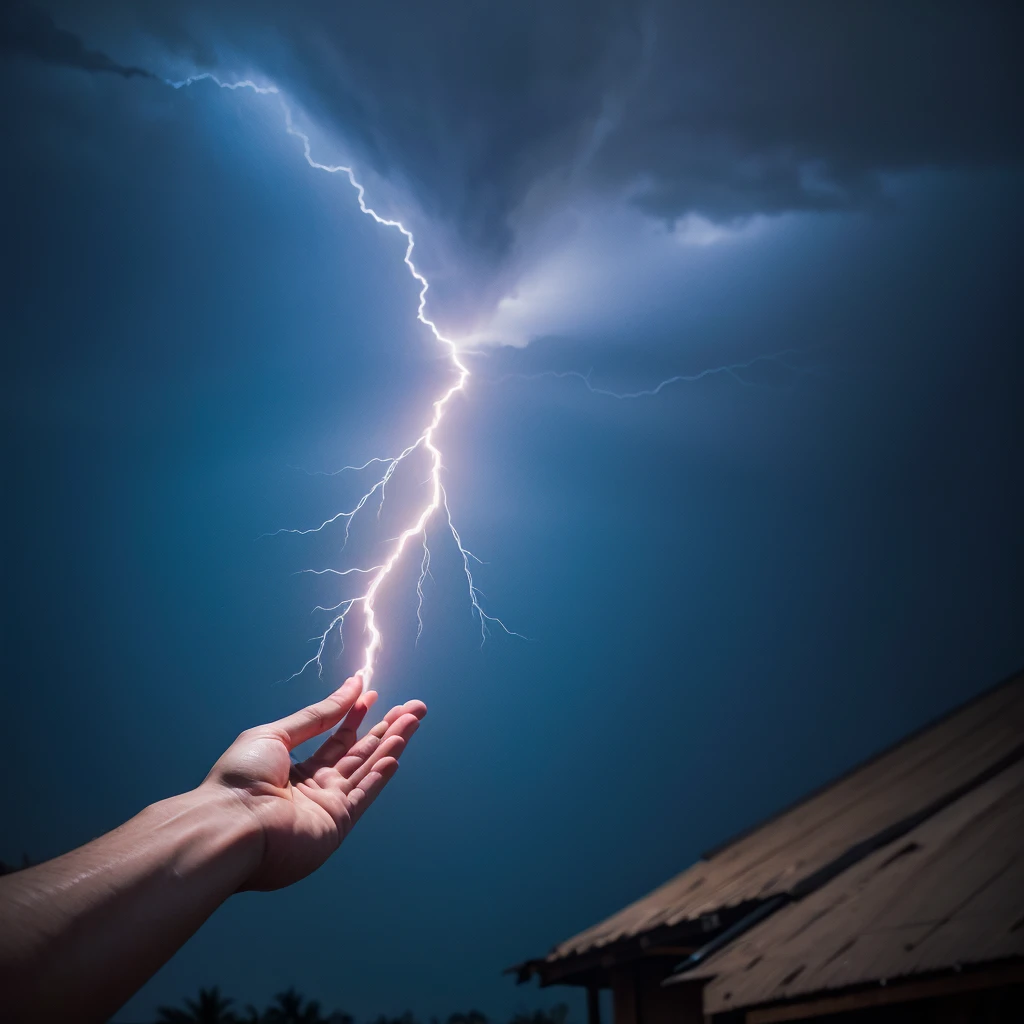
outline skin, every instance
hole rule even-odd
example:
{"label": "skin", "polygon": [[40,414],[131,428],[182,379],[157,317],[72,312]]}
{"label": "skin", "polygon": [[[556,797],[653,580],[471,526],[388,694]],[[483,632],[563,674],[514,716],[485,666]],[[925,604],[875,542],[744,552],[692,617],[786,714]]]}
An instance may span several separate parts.
{"label": "skin", "polygon": [[[399,758],[427,710],[418,700],[394,708],[360,739],[356,732],[377,697],[355,675],[330,697],[278,721],[245,731],[229,746],[197,789],[154,804],[112,832],[52,861],[0,878],[0,981],[5,1019],[103,1021],[117,1010],[197,929],[234,891],[279,889],[309,875],[333,853],[397,771]],[[290,753],[296,746],[338,726],[309,759],[293,765]]]}

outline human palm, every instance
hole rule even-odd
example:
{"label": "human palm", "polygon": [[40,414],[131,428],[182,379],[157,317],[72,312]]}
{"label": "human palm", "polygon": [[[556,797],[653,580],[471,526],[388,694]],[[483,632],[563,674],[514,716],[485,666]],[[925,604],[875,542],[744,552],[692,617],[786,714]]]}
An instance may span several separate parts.
{"label": "human palm", "polygon": [[[427,710],[420,700],[395,707],[361,739],[357,730],[376,699],[375,691],[362,692],[361,678],[355,675],[329,697],[286,718],[243,732],[215,764],[203,785],[229,789],[256,818],[262,835],[262,856],[243,888],[272,890],[292,883],[317,869],[336,849],[397,770],[399,757]],[[290,752],[300,744],[340,724],[311,757],[293,764]]]}

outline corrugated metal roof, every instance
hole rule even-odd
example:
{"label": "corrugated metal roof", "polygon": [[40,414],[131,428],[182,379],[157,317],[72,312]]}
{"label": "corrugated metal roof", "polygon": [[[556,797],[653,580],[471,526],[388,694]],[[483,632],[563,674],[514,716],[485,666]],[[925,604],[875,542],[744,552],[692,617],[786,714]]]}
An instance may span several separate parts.
{"label": "corrugated metal roof", "polygon": [[1014,756],[1024,739],[1024,677],[1020,675],[897,745],[698,863],[638,901],[554,948],[543,961],[548,963],[590,952],[659,928],[675,926],[727,908],[799,891],[800,884],[837,864],[859,844],[929,810]]}
{"label": "corrugated metal roof", "polygon": [[716,1013],[875,981],[1024,956],[1024,762],[1020,761],[966,794],[894,842],[880,848],[808,896],[785,906],[685,977],[712,978],[704,993],[705,1013]]}

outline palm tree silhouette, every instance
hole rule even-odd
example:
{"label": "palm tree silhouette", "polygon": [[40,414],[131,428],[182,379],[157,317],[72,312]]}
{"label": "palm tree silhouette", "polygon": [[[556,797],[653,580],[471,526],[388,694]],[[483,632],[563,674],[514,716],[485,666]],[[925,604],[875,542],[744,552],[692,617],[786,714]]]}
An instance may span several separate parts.
{"label": "palm tree silhouette", "polygon": [[215,985],[209,989],[201,988],[197,1000],[185,999],[186,1010],[169,1007],[158,1007],[158,1024],[237,1024],[238,1019],[229,1009],[234,1000],[220,995],[219,987]]}
{"label": "palm tree silhouette", "polygon": [[[235,1000],[222,996],[218,986],[200,989],[198,999],[185,999],[185,1009],[170,1007],[159,1007],[158,1024],[355,1024],[352,1016],[337,1010],[325,1016],[318,1001],[305,999],[294,986],[276,995],[272,1004],[261,1013],[255,1006],[247,1005],[244,1016],[238,1016],[231,1008]],[[562,1003],[549,1009],[517,1014],[509,1024],[567,1024],[568,1007]],[[451,1014],[444,1024],[490,1024],[488,1017],[478,1010]],[[378,1016],[372,1024],[420,1024],[412,1013],[407,1012],[398,1017]],[[431,1018],[431,1024],[438,1024],[437,1018]]]}
{"label": "palm tree silhouette", "polygon": [[266,1024],[327,1024],[327,1019],[322,1016],[319,1002],[311,1000],[307,1002],[292,985],[287,990],[276,995],[274,1004],[263,1013],[262,1021]]}

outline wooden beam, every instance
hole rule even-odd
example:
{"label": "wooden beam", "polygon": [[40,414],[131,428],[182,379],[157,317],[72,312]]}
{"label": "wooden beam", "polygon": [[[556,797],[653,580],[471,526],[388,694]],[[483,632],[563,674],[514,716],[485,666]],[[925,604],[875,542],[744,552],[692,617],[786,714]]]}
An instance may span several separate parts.
{"label": "wooden beam", "polygon": [[771,1024],[839,1013],[860,1009],[920,1000],[941,996],[1024,983],[1024,964],[1014,964],[999,968],[966,972],[925,980],[892,984],[840,995],[746,1011],[746,1024]]}
{"label": "wooden beam", "polygon": [[611,983],[613,998],[613,1024],[641,1024],[637,1010],[636,978],[632,969],[619,967],[611,973]]}
{"label": "wooden beam", "polygon": [[588,1024],[601,1024],[600,1011],[600,991],[597,987],[592,985],[587,990],[587,1018]]}

